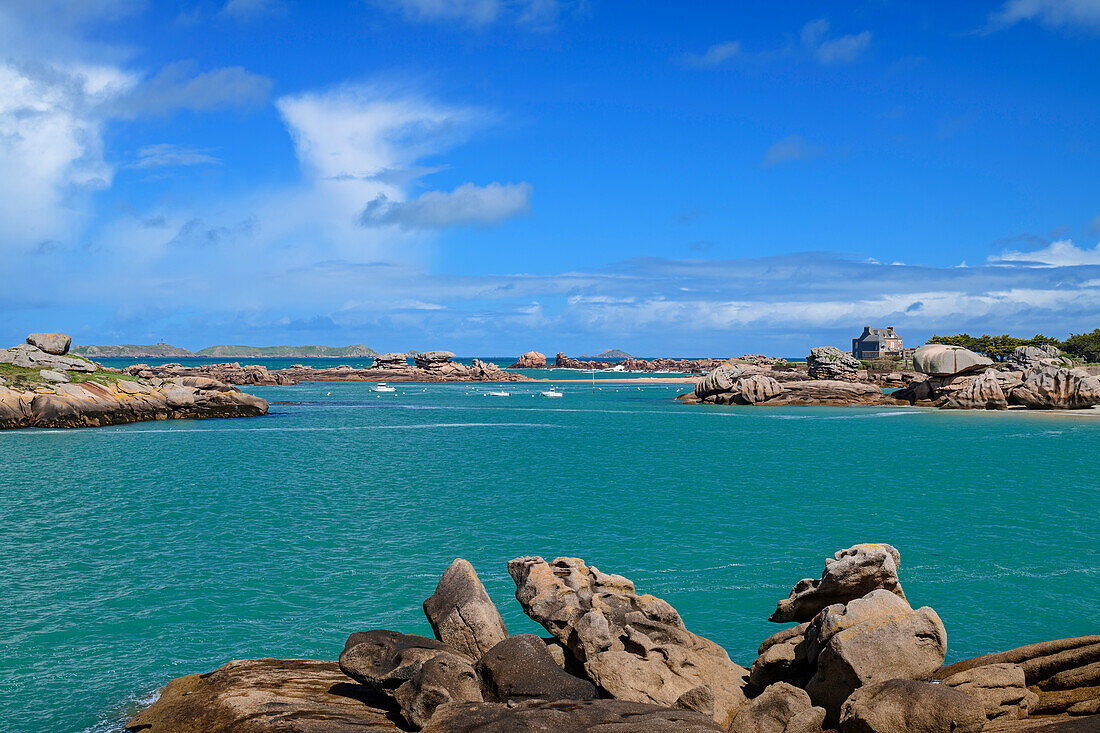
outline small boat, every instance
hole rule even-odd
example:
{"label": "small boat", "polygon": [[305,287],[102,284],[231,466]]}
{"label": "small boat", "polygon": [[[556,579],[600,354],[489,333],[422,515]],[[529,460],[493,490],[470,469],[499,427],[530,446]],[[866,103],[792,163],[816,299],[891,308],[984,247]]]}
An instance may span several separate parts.
{"label": "small boat", "polygon": [[489,394],[490,396],[501,397],[509,397],[511,392],[501,391],[490,391]]}
{"label": "small boat", "polygon": [[374,387],[373,391],[378,392],[382,392],[391,393],[396,392],[396,388],[389,386],[384,382],[380,382]]}
{"label": "small boat", "polygon": [[545,397],[556,398],[563,397],[563,393],[555,390],[556,389],[550,389],[542,392],[541,391],[541,395]]}

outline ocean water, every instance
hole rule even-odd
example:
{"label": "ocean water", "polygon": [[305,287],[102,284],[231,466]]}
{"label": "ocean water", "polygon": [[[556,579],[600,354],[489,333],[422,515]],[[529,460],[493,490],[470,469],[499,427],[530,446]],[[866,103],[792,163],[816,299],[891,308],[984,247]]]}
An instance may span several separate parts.
{"label": "ocean water", "polygon": [[948,629],[949,661],[1045,639],[1098,632],[1100,585],[1100,415],[940,412],[898,408],[740,408],[678,405],[670,400],[681,385],[565,384],[561,400],[537,396],[546,385],[507,385],[512,397],[489,397],[489,385],[399,385],[397,394],[379,395],[366,383],[316,383],[250,390],[277,404],[265,418],[150,423],[75,431],[33,430],[0,432],[0,716],[5,731],[111,731],[173,676],[212,670],[230,659],[258,656],[336,658],[349,632],[382,627],[430,635],[420,606],[449,562],[459,555],[473,562],[512,632],[538,632],[516,604],[505,563],[518,555],[577,556],[673,603],[690,629],[723,644],[737,662],[750,663],[761,640],[780,628],[765,619],[799,578],[819,575],[825,556],[861,541],[891,542],[902,551],[901,579],[912,604],[934,606]]}

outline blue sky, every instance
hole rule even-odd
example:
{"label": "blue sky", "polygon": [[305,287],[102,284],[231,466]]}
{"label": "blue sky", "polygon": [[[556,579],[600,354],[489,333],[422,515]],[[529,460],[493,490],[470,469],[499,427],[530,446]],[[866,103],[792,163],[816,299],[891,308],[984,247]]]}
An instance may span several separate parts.
{"label": "blue sky", "polygon": [[0,340],[13,343],[35,330],[68,331],[77,343],[168,342],[194,349],[214,343],[365,343],[379,350],[447,348],[465,354],[510,354],[532,349],[588,354],[612,346],[647,355],[799,354],[815,344],[847,345],[864,325],[895,325],[912,345],[939,331],[1042,333],[1060,336],[1100,327],[1100,0],[1011,0],[986,4],[877,1],[843,3],[615,3],[598,0],[208,0],[197,2],[0,0]]}

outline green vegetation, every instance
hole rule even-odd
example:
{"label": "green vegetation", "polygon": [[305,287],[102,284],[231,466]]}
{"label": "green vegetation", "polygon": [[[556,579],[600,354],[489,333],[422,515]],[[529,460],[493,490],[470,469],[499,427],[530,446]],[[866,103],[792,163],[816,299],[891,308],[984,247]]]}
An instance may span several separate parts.
{"label": "green vegetation", "polygon": [[196,356],[191,351],[163,343],[148,345],[137,345],[131,344],[99,346],[95,345],[81,345],[73,346],[70,350],[70,355],[84,356],[96,358],[184,358]]}
{"label": "green vegetation", "polygon": [[942,337],[935,334],[928,343],[943,344],[963,347],[998,362],[1002,361],[1012,353],[1014,349],[1020,346],[1033,346],[1050,345],[1063,348],[1062,342],[1055,338],[1037,334],[1029,339],[1020,338],[1005,334],[996,336],[984,335],[977,337],[965,333]]}
{"label": "green vegetation", "polygon": [[[0,379],[4,379],[4,384],[0,386],[18,390],[31,390],[43,386],[56,386],[57,382],[50,382],[42,378],[39,369],[20,367],[7,363],[0,363]],[[120,380],[137,382],[139,378],[135,376],[99,371],[93,373],[79,372],[68,372],[71,381],[75,383],[92,382],[107,385]]]}
{"label": "green vegetation", "polygon": [[342,347],[332,347],[320,345],[288,346],[284,345],[278,346],[259,347],[235,345],[220,345],[207,347],[196,352],[197,356],[225,358],[247,358],[254,357],[277,358],[363,358],[377,356],[377,352],[361,344]]}
{"label": "green vegetation", "polygon": [[1079,359],[1089,362],[1100,362],[1100,328],[1090,333],[1072,334],[1061,346],[1064,351]]}

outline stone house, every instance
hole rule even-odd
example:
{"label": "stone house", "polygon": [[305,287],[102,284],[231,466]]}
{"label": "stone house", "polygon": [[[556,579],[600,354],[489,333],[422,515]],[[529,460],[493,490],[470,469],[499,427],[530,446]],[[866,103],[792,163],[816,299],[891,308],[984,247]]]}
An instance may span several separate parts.
{"label": "stone house", "polygon": [[853,339],[852,344],[852,354],[855,359],[863,360],[891,356],[901,356],[903,352],[903,342],[901,336],[896,333],[892,325],[884,329],[865,326],[863,332],[860,337]]}

